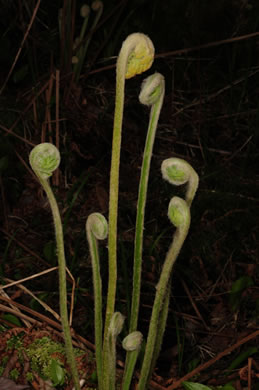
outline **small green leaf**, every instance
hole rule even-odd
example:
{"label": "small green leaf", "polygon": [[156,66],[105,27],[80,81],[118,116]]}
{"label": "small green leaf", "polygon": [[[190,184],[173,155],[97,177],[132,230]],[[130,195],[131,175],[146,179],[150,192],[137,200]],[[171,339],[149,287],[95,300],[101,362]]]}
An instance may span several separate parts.
{"label": "small green leaf", "polygon": [[240,305],[240,301],[242,296],[242,293],[249,287],[253,286],[254,284],[253,280],[250,276],[245,275],[235,281],[232,285],[232,287],[230,293],[229,302],[231,307],[233,311],[236,311],[239,305]]}
{"label": "small green leaf", "polygon": [[[10,379],[15,380],[13,381],[17,381],[17,378],[18,380],[20,374],[18,370],[19,369],[14,368],[14,369],[10,371],[9,375]],[[15,388],[15,384],[14,387],[12,388]]]}
{"label": "small green leaf", "polygon": [[13,315],[11,314],[5,314],[2,316],[2,320],[3,319],[19,327],[22,327],[22,325],[19,319]]}
{"label": "small green leaf", "polygon": [[229,375],[231,370],[238,368],[242,363],[248,359],[248,357],[252,356],[253,354],[258,353],[258,348],[254,347],[256,346],[251,346],[238,355],[232,362],[227,369],[227,371],[225,374],[225,375]]}
{"label": "small green leaf", "polygon": [[225,385],[220,389],[223,390],[235,390],[235,388],[229,383]]}
{"label": "small green leaf", "polygon": [[193,370],[200,364],[200,358],[196,357],[195,358],[191,360],[188,364],[188,372],[192,371]]}
{"label": "small green leaf", "polygon": [[50,369],[51,381],[53,382],[53,386],[62,385],[64,384],[65,378],[64,370],[63,368],[57,360],[53,359],[51,360]]}
{"label": "small green leaf", "polygon": [[183,381],[185,382],[182,382],[183,387],[187,390],[212,390],[212,388],[199,383],[189,382]]}

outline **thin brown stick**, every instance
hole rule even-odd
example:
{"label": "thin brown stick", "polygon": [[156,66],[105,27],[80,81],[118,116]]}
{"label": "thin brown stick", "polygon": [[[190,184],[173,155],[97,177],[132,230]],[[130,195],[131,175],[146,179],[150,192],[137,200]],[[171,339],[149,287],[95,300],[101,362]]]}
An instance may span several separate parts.
{"label": "thin brown stick", "polygon": [[68,268],[66,266],[66,271],[69,275],[72,281],[72,290],[71,295],[70,308],[69,323],[70,327],[72,325],[73,315],[74,304],[75,288],[75,280]]}
{"label": "thin brown stick", "polygon": [[32,146],[35,146],[35,144],[34,144],[23,137],[20,136],[13,132],[14,129],[18,124],[21,119],[34,103],[37,98],[41,95],[48,86],[49,81],[47,81],[42,87],[39,91],[31,100],[25,108],[20,116],[17,118],[9,129],[1,125],[0,126],[6,133],[12,135],[17,138],[28,144]]}
{"label": "thin brown stick", "polygon": [[[159,58],[172,57],[178,55],[186,54],[190,52],[196,51],[212,47],[219,46],[224,44],[228,44],[257,37],[258,35],[259,37],[259,32],[255,32],[255,33],[248,34],[233,38],[229,38],[224,40],[216,41],[201,45],[172,51],[155,55],[155,58]],[[115,68],[116,64],[111,64],[113,65],[108,65],[104,67],[90,71],[89,74],[90,75],[108,70]]]}
{"label": "thin brown stick", "polygon": [[[51,272],[58,269],[58,267],[56,266],[32,275],[25,278],[21,279],[17,281],[13,281],[5,285],[0,285],[0,292],[1,290],[1,289],[5,289],[12,286],[16,285],[20,285],[22,283],[27,281],[41,276]],[[71,327],[73,316],[74,301],[75,289],[75,280],[68,268],[66,266],[66,270],[72,281],[72,289],[70,307],[70,314],[69,321]]]}
{"label": "thin brown stick", "polygon": [[34,125],[37,129],[38,125],[38,121],[37,106],[35,100],[33,100],[32,105],[33,115],[34,121]]}
{"label": "thin brown stick", "polygon": [[[10,298],[7,293],[0,288],[0,295],[9,299],[10,299]],[[20,313],[20,309],[15,306],[16,305],[10,304],[11,308],[17,312],[18,313]],[[23,319],[22,320],[27,328],[28,327],[30,326],[30,323],[27,321]]]}
{"label": "thin brown stick", "polygon": [[193,100],[193,101],[175,112],[170,118],[175,117],[184,111],[200,104],[205,104],[212,100],[223,93],[224,92],[230,89],[234,86],[239,84],[244,81],[253,76],[259,72],[259,69],[257,69],[254,71],[249,72],[249,74],[243,77],[239,78],[235,80],[230,84],[229,84],[208,96],[204,98],[201,99],[203,100],[197,99]]}
{"label": "thin brown stick", "polygon": [[60,139],[59,138],[59,115],[60,97],[60,72],[57,68],[56,73],[56,78],[55,76],[56,82],[55,86],[56,98],[56,113],[55,117],[56,121],[56,146],[59,150]]}
{"label": "thin brown stick", "polygon": [[208,330],[208,327],[197,306],[192,297],[188,287],[186,283],[181,278],[181,284],[182,282],[185,291],[188,297],[195,312],[202,323],[204,327],[204,328]]}
{"label": "thin brown stick", "polygon": [[11,67],[3,85],[0,91],[0,96],[5,88],[10,77],[17,62],[24,45],[25,42],[28,36],[29,32],[36,17],[37,12],[41,2],[41,0],[38,0],[38,1],[33,11],[33,13],[31,19],[24,36],[21,44],[19,48],[13,63]]}
{"label": "thin brown stick", "polygon": [[[57,321],[60,321],[60,316],[48,305],[36,296],[32,291],[28,289],[22,284],[17,284],[17,287],[25,293],[29,295],[34,299],[47,311],[52,314]],[[14,282],[14,281],[8,278],[4,278],[4,281],[11,283]],[[2,293],[1,288],[0,289],[0,293]]]}
{"label": "thin brown stick", "polygon": [[[4,305],[0,304],[0,310],[6,312],[12,313],[16,316],[24,319],[35,325],[38,325],[42,326],[44,322],[45,324],[49,324],[51,331],[58,334],[62,337],[62,328],[61,324],[31,309],[12,300],[0,296],[0,300],[4,301],[9,304],[11,303],[21,309],[40,319],[41,320],[37,320],[25,314],[17,312],[13,309]],[[90,342],[82,337],[83,336],[78,335],[71,329],[73,340],[73,345],[79,346],[78,341],[79,341],[83,344],[88,348],[93,351],[95,350],[95,345]],[[56,330],[57,329],[61,332],[57,332]]]}
{"label": "thin brown stick", "polygon": [[3,213],[4,225],[7,231],[9,230],[9,226],[7,214],[7,210],[6,199],[5,192],[3,184],[2,176],[0,173],[0,187],[1,197]]}
{"label": "thin brown stick", "polygon": [[46,103],[45,120],[43,128],[42,126],[41,142],[46,142],[46,126],[48,126],[49,138],[48,142],[53,143],[52,134],[52,123],[51,118],[50,103],[52,94],[53,86],[53,80],[54,76],[53,73],[51,73],[49,81],[49,85],[45,92],[46,98]]}
{"label": "thin brown stick", "polygon": [[206,362],[206,363],[202,364],[187,374],[167,388],[160,389],[163,390],[173,390],[179,388],[182,382],[187,380],[198,374],[214,364],[216,362],[221,359],[225,356],[232,352],[240,346],[255,338],[259,336],[259,330],[258,330],[238,341],[234,344],[220,353],[215,357]]}
{"label": "thin brown stick", "polygon": [[252,382],[252,364],[253,358],[249,357],[248,360],[248,390],[252,390],[252,386],[251,388]]}
{"label": "thin brown stick", "polygon": [[[17,138],[27,144],[33,147],[36,145],[34,144],[23,137],[22,137],[15,133],[10,129],[9,129],[4,126],[0,124],[0,129],[1,129],[6,132],[6,133],[11,135]],[[19,119],[20,121],[20,116]]]}
{"label": "thin brown stick", "polygon": [[[56,103],[55,122],[56,129],[56,133],[55,138],[56,146],[59,150],[60,142],[59,133],[60,125],[59,127],[60,122],[59,117],[60,97],[60,71],[58,70],[56,70],[56,75],[55,79],[56,83],[55,82]],[[58,187],[59,185],[59,167],[55,172],[53,178],[53,184]]]}
{"label": "thin brown stick", "polygon": [[34,257],[41,262],[45,266],[50,267],[50,264],[48,263],[35,252],[28,247],[22,242],[14,237],[15,236],[11,234],[4,229],[0,227],[0,231],[10,239],[15,242],[28,253],[32,256]]}
{"label": "thin brown stick", "polygon": [[182,49],[177,50],[159,54],[154,57],[157,58],[162,58],[171,56],[180,55],[195,51],[199,51],[199,50],[213,47],[218,46],[225,44],[233,43],[239,41],[245,40],[259,36],[259,32],[254,32],[256,33],[252,33],[232,38],[229,38],[222,40],[211,42],[204,44],[188,48]]}
{"label": "thin brown stick", "polygon": [[13,281],[5,285],[1,285],[0,287],[0,291],[1,289],[5,289],[7,288],[15,285],[20,284],[23,282],[36,278],[43,275],[51,272],[57,269],[58,268],[57,266],[40,272],[19,280],[17,281]]}

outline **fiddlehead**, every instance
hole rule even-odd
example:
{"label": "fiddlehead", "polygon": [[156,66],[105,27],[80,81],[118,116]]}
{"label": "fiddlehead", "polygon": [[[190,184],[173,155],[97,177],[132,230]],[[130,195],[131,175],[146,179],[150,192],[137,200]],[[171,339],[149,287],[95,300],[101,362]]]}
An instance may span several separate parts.
{"label": "fiddlehead", "polygon": [[96,239],[101,240],[105,240],[103,239],[107,238],[108,232],[108,224],[106,219],[102,214],[98,213],[94,213],[90,214],[87,220],[86,226],[86,230],[93,233]]}
{"label": "fiddlehead", "polygon": [[176,229],[177,236],[181,236],[181,240],[184,240],[188,232],[190,224],[190,210],[188,206],[186,201],[179,197],[175,196],[170,200],[168,208],[168,217],[177,230]]}
{"label": "fiddlehead", "polygon": [[[98,12],[101,14],[103,11],[103,2],[100,0],[96,0],[92,3],[91,7],[93,11]],[[97,22],[95,22],[94,27],[95,27],[101,15],[98,18]]]}
{"label": "fiddlehead", "polygon": [[[88,17],[90,13],[90,9],[89,5],[85,4],[83,4],[80,9],[80,15],[82,18],[86,18]],[[83,31],[82,37],[80,38],[82,38],[85,32],[85,28]],[[81,31],[82,33],[82,30]]]}
{"label": "fiddlehead", "polygon": [[98,380],[99,388],[101,388],[102,373],[102,329],[103,325],[102,316],[102,283],[100,271],[100,265],[97,240],[103,240],[107,237],[108,231],[108,224],[105,218],[102,214],[98,213],[93,213],[89,215],[86,224],[86,233],[89,246],[92,266],[93,274],[94,297],[95,309],[94,311],[95,315],[95,338],[97,374]]}
{"label": "fiddlehead", "polygon": [[149,37],[143,34],[139,33],[133,33],[127,37],[127,38],[123,43],[119,56],[118,61],[118,67],[123,63],[124,68],[126,64],[126,71],[125,78],[128,79],[133,77],[138,74],[142,73],[150,68],[153,62],[154,58],[154,47],[152,42]]}
{"label": "fiddlehead", "polygon": [[[87,5],[83,5],[81,8],[81,16],[85,18],[82,26],[79,41],[79,45],[84,40],[86,41],[80,47],[78,53],[73,57],[78,59],[74,64],[74,73],[75,77],[74,79],[75,83],[78,83],[86,55],[91,40],[97,24],[99,21],[103,11],[103,2],[99,0],[96,0],[92,2],[91,8]],[[91,26],[90,30],[88,34],[86,34],[86,29],[88,25],[88,21],[91,9],[95,12],[95,17]]]}
{"label": "fiddlehead", "polygon": [[142,165],[137,208],[136,227],[135,237],[134,256],[133,286],[131,310],[130,325],[130,332],[135,331],[137,327],[140,293],[141,280],[142,254],[143,240],[144,218],[147,194],[148,180],[149,176],[151,159],[158,121],[164,97],[165,87],[164,77],[160,73],[155,73],[143,81],[139,98],[141,103],[152,107],[151,110],[149,123],[145,146]]}
{"label": "fiddlehead", "polygon": [[60,163],[60,155],[59,151],[53,144],[49,143],[41,143],[32,149],[29,158],[30,164],[37,177],[41,179],[48,179],[52,174],[58,167]]}
{"label": "fiddlehead", "polygon": [[148,106],[152,106],[158,103],[159,101],[160,105],[162,105],[164,96],[165,88],[165,84],[164,77],[159,73],[155,73],[145,79],[142,83],[141,90],[139,96],[139,101],[143,104]]}
{"label": "fiddlehead", "polygon": [[31,152],[29,158],[30,164],[46,193],[51,209],[54,223],[57,247],[57,251],[59,270],[59,290],[60,310],[60,314],[64,337],[67,357],[70,367],[76,390],[80,390],[80,386],[77,368],[73,348],[69,322],[68,322],[67,299],[66,276],[66,264],[64,246],[63,229],[60,215],[57,203],[55,197],[49,184],[48,179],[59,165],[60,161],[60,154],[57,148],[53,145],[49,143],[43,143],[36,146]]}
{"label": "fiddlehead", "polygon": [[120,312],[115,312],[112,316],[108,330],[108,340],[109,362],[109,386],[105,388],[111,390],[115,390],[116,376],[116,341],[117,337],[120,333],[122,330],[125,318]]}
{"label": "fiddlehead", "polygon": [[150,323],[144,358],[141,370],[140,379],[138,386],[138,390],[145,390],[148,379],[151,373],[152,365],[152,359],[157,338],[158,327],[161,310],[163,304],[166,296],[167,288],[173,266],[177,258],[188,232],[190,224],[190,209],[186,201],[178,197],[173,197],[169,203],[168,214],[169,218],[176,228],[173,240],[165,259],[159,281],[156,287],[156,293]]}
{"label": "fiddlehead", "polygon": [[119,173],[120,158],[121,138],[122,124],[124,101],[125,78],[129,78],[146,70],[152,65],[154,54],[154,48],[150,39],[143,34],[137,33],[129,36],[123,43],[118,57],[116,69],[116,95],[114,119],[113,133],[112,152],[110,179],[109,219],[109,234],[108,238],[109,260],[109,277],[106,313],[104,334],[103,361],[104,359],[103,389],[107,389],[108,377],[108,360],[107,335],[109,323],[114,312],[117,277],[117,225],[118,203]]}
{"label": "fiddlehead", "polygon": [[143,339],[143,337],[142,333],[138,331],[133,331],[135,332],[132,332],[127,336],[123,339],[122,344],[123,348],[127,351],[127,366],[124,370],[123,381],[122,386],[122,390],[129,390],[131,385],[132,378],[139,353]]}
{"label": "fiddlehead", "polygon": [[[185,200],[188,206],[190,207],[198,187],[199,179],[197,174],[190,164],[183,160],[179,158],[170,158],[163,161],[161,168],[163,178],[172,184],[177,186],[187,184],[187,190],[185,196]],[[160,313],[160,318],[158,326],[159,327],[159,331],[156,336],[156,341],[151,364],[150,372],[152,372],[159,354],[163,339],[163,335],[165,330],[168,313],[170,299],[171,281],[170,277],[168,284],[167,289]],[[171,217],[170,212],[171,208],[169,204],[169,216],[173,224],[177,213],[177,208],[172,208],[172,212],[176,215],[172,216]]]}
{"label": "fiddlehead", "polygon": [[143,340],[143,336],[141,332],[137,331],[134,331],[125,337],[122,342],[122,345],[125,350],[131,352],[139,349]]}
{"label": "fiddlehead", "polygon": [[161,170],[163,178],[172,184],[177,186],[187,184],[187,189],[185,197],[186,202],[190,207],[198,187],[199,181],[199,176],[189,163],[179,158],[170,158],[163,161],[161,166]]}

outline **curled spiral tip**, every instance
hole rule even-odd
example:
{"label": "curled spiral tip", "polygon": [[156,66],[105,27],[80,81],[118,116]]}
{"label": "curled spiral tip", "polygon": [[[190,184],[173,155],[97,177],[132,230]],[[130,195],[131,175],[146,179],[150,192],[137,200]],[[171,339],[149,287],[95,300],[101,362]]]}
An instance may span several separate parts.
{"label": "curled spiral tip", "polygon": [[168,211],[168,216],[172,224],[177,228],[188,226],[190,223],[190,209],[185,200],[179,197],[175,196],[171,200],[169,204]]}
{"label": "curled spiral tip", "polygon": [[84,4],[83,4],[80,10],[80,13],[81,17],[86,18],[88,16],[89,16],[91,10],[89,6],[90,5]]}
{"label": "curled spiral tip", "polygon": [[115,312],[112,316],[109,327],[109,332],[111,336],[116,337],[119,335],[122,330],[124,324],[125,318],[120,312]]}
{"label": "curled spiral tip", "polygon": [[141,91],[139,95],[139,99],[141,103],[149,106],[154,104],[160,99],[164,96],[165,87],[165,83],[164,78],[160,73],[154,73],[154,74],[146,78],[143,82],[141,87]]}
{"label": "curled spiral tip", "polygon": [[123,348],[127,351],[133,351],[139,349],[143,340],[143,336],[141,332],[137,331],[133,331],[135,332],[132,332],[123,339],[122,344]]}
{"label": "curled spiral tip", "polygon": [[186,183],[189,179],[194,170],[193,169],[185,160],[178,158],[170,158],[163,161],[161,167],[162,175],[165,180],[174,185],[181,185]]}
{"label": "curled spiral tip", "polygon": [[77,64],[79,62],[79,58],[76,56],[72,56],[71,61],[72,64]]}
{"label": "curled spiral tip", "polygon": [[93,11],[97,11],[102,8],[103,8],[103,2],[99,0],[95,0],[92,4],[91,7]]}
{"label": "curled spiral tip", "polygon": [[125,52],[129,53],[125,78],[128,79],[133,77],[137,74],[140,74],[145,71],[149,69],[152,65],[154,58],[155,49],[153,44],[149,37],[144,34],[140,33],[134,33],[129,35],[123,43],[119,56]]}
{"label": "curled spiral tip", "polygon": [[197,190],[199,183],[199,176],[189,163],[179,158],[170,158],[163,161],[161,168],[163,178],[171,184],[178,186],[187,183],[187,189],[185,197],[186,203],[187,201],[188,206],[191,206],[193,200]]}
{"label": "curled spiral tip", "polygon": [[108,224],[106,219],[102,214],[95,212],[97,213],[93,213],[88,216],[86,224],[92,232],[97,239],[99,240],[103,240],[107,237],[108,233]]}
{"label": "curled spiral tip", "polygon": [[58,167],[61,159],[59,150],[51,143],[41,143],[33,148],[31,152],[29,158],[30,164],[32,168],[36,175],[42,179],[48,179],[52,174]]}

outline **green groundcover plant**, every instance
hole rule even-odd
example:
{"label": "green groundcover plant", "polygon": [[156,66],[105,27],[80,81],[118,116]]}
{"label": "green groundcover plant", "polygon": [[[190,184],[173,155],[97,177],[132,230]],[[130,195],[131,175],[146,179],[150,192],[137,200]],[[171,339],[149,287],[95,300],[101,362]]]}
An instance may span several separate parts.
{"label": "green groundcover plant", "polygon": [[[123,43],[117,62],[116,85],[116,94],[110,179],[110,193],[108,222],[104,216],[97,212],[90,214],[86,222],[86,235],[89,246],[92,265],[95,309],[95,337],[98,390],[116,390],[116,340],[123,327],[125,317],[119,312],[115,311],[115,302],[117,282],[117,229],[119,174],[121,141],[124,101],[125,80],[143,72],[151,67],[154,57],[154,48],[152,42],[146,35],[139,33],[133,33]],[[186,184],[186,191],[185,200],[175,195],[170,201],[168,209],[168,217],[176,229],[173,236],[172,242],[166,255],[159,280],[156,286],[156,291],[138,384],[138,390],[146,389],[160,351],[167,318],[170,294],[170,282],[172,269],[188,233],[190,225],[190,208],[198,186],[199,179],[197,174],[187,162],[178,158],[170,158],[162,162],[161,170],[163,178],[176,186]],[[125,390],[130,389],[136,363],[143,337],[137,328],[138,324],[140,296],[144,219],[151,159],[157,125],[163,101],[165,88],[164,77],[158,73],[154,73],[142,82],[139,98],[141,103],[151,107],[150,117],[143,158],[138,196],[134,252],[133,280],[129,334],[122,341],[123,348],[127,351],[123,378],[121,388]],[[47,195],[52,211],[55,229],[59,270],[60,312],[65,342],[66,352],[76,390],[80,389],[79,377],[76,366],[67,313],[66,266],[62,225],[57,203],[50,186],[49,179],[60,162],[60,154],[57,148],[48,142],[36,146],[30,153],[30,164]],[[102,316],[102,283],[98,247],[98,240],[105,240],[108,236],[109,273],[105,320]]]}

